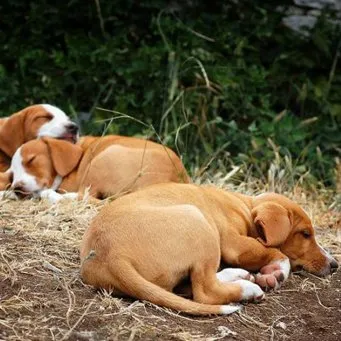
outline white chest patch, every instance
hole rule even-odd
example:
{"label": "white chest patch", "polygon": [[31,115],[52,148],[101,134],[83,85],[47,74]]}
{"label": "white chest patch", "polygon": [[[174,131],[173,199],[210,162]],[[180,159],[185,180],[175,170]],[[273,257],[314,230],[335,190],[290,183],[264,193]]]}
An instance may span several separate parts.
{"label": "white chest patch", "polygon": [[63,111],[56,107],[48,104],[42,104],[42,107],[53,116],[52,120],[42,125],[38,131],[38,137],[46,136],[51,137],[62,137],[66,132],[66,126],[71,122],[69,118]]}
{"label": "white chest patch", "polygon": [[27,173],[25,168],[24,167],[22,161],[21,148],[22,147],[18,148],[14,155],[12,159],[10,170],[12,171],[13,175],[13,179],[12,186],[13,188],[19,185],[26,191],[29,192],[33,192],[41,190],[41,188],[38,184],[34,176],[31,175]]}

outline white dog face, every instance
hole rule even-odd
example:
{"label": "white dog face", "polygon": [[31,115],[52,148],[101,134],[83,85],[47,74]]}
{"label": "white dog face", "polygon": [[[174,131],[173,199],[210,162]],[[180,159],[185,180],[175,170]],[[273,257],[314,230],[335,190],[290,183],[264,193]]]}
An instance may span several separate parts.
{"label": "white dog face", "polygon": [[77,166],[83,154],[83,149],[78,145],[59,139],[44,137],[26,142],[17,149],[12,158],[11,165],[9,171],[12,175],[12,189],[21,196],[38,195],[42,190],[51,189],[56,190],[61,183],[63,178],[72,172]]}
{"label": "white dog face", "polygon": [[22,192],[34,193],[43,189],[43,186],[38,184],[35,177],[27,172],[24,166],[24,161],[21,152],[22,147],[19,147],[15,153],[12,159],[10,171],[13,173],[12,187],[19,187]]}
{"label": "white dog face", "polygon": [[45,111],[51,115],[51,119],[42,124],[37,133],[37,137],[43,137],[43,136],[63,139],[74,143],[77,142],[79,136],[78,133],[78,126],[73,122],[70,119],[63,111],[58,108],[48,104],[41,104]]}

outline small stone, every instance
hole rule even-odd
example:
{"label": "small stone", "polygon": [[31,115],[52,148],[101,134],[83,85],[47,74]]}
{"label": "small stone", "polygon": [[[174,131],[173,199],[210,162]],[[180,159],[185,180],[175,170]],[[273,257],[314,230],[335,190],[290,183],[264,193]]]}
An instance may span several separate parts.
{"label": "small stone", "polygon": [[217,329],[219,331],[220,335],[220,337],[225,337],[231,335],[236,336],[237,334],[237,333],[231,330],[228,327],[224,326],[218,326]]}
{"label": "small stone", "polygon": [[278,327],[284,330],[288,329],[287,328],[287,325],[283,322],[279,322],[275,325]]}

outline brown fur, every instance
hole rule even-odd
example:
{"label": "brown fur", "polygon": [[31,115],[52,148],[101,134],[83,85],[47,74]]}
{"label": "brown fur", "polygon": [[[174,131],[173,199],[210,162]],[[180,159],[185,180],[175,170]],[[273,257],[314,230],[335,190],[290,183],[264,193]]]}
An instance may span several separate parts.
{"label": "brown fur", "polygon": [[[85,282],[98,288],[104,288],[118,294],[122,293],[160,305],[193,314],[221,314],[221,305],[241,300],[241,290],[233,283],[222,284],[215,277],[221,259],[228,264],[248,270],[262,272],[255,278],[258,285],[275,287],[275,283],[283,281],[283,275],[278,264],[289,257],[292,267],[303,266],[306,270],[319,275],[325,275],[332,272],[332,262],[337,263],[322,251],[316,243],[311,221],[304,211],[294,202],[281,195],[271,193],[255,197],[225,191],[212,187],[206,187],[187,184],[159,184],[118,199],[104,207],[94,219],[84,235],[81,245],[81,276]],[[191,282],[194,302],[177,296],[171,292],[181,280],[189,275]]]}
{"label": "brown fur", "polygon": [[[59,192],[78,192],[82,196],[86,188],[90,187],[90,196],[97,198],[103,198],[137,190],[151,184],[166,182],[189,182],[189,178],[181,161],[175,153],[168,148],[153,142],[136,138],[111,135],[103,137],[84,137],[75,145],[65,141],[48,138],[31,141],[22,146],[21,154],[26,172],[36,177],[37,182],[43,187],[50,187],[57,175],[63,176],[63,180],[59,188]],[[33,157],[33,162],[27,162]]]}
{"label": "brown fur", "polygon": [[32,105],[14,114],[7,118],[0,119],[0,170],[2,172],[6,171],[9,167],[11,158],[17,149],[19,147],[24,143],[37,137],[37,133],[40,127],[51,119],[52,115],[47,112],[41,105]]}
{"label": "brown fur", "polygon": [[[18,148],[26,142],[37,138],[37,135],[40,127],[44,124],[50,121],[54,116],[46,110],[42,105],[31,105],[18,112],[13,114],[9,117],[0,119],[0,172],[4,172],[8,170],[11,163],[11,159]],[[11,177],[7,175],[0,175],[0,191],[4,190],[10,186],[10,182],[7,180]]]}

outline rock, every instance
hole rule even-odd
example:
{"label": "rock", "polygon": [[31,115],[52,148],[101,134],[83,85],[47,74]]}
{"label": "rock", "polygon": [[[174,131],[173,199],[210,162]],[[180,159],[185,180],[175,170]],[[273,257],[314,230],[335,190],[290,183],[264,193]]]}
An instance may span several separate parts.
{"label": "rock", "polygon": [[[340,20],[330,20],[330,22],[337,25],[341,25],[341,0],[293,0],[294,6],[290,6],[286,11],[286,16],[282,19],[282,23],[287,27],[305,36],[309,36],[309,31],[315,26],[319,16],[320,16],[323,9],[327,8],[335,11]],[[276,8],[279,11],[283,11],[283,7],[281,6]]]}
{"label": "rock", "polygon": [[282,329],[285,330],[287,329],[287,325],[283,322],[278,322],[276,325],[277,327]]}

